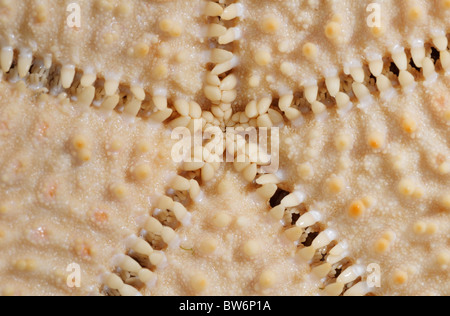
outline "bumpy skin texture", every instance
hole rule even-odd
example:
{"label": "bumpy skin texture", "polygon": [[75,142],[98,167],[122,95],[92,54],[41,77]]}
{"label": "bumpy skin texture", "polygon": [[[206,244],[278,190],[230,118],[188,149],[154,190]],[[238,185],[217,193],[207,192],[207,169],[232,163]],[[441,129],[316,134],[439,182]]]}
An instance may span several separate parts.
{"label": "bumpy skin texture", "polygon": [[[448,51],[450,2],[446,0],[382,1],[379,29],[367,26],[369,1],[295,0],[186,1],[178,0],[131,1],[111,0],[80,1],[81,28],[67,26],[67,3],[55,0],[0,0],[0,40],[2,76],[7,82],[0,82],[0,159],[0,295],[75,295],[100,294],[189,295],[339,295],[345,293],[387,295],[449,295],[450,159],[450,55]],[[229,163],[211,163],[191,170],[171,160],[171,129],[181,126],[192,128],[192,121],[201,117],[206,127],[280,127],[280,170],[263,191],[252,165],[246,169]],[[156,265],[130,251],[130,240],[140,238],[165,255],[162,265]],[[81,265],[81,288],[68,288],[66,267],[72,263]],[[375,265],[379,268],[381,287],[365,288],[371,270],[365,268]],[[136,259],[143,270],[126,273],[120,254]],[[333,247],[347,245],[341,261],[326,268]],[[333,237],[308,257],[304,251],[326,235]],[[276,187],[296,194],[274,205]],[[182,220],[176,216],[173,201],[181,202],[190,214]],[[302,228],[297,227],[307,213],[321,217]],[[117,99],[116,111],[105,106],[105,94]],[[164,233],[147,222],[150,215],[164,226]],[[129,287],[106,278],[112,272],[120,276]],[[50,73],[44,71],[39,60],[53,61]],[[26,65],[31,69],[24,79],[17,77]],[[167,209],[161,207],[161,196],[169,196]],[[117,84],[120,88],[106,93],[107,84]],[[86,79],[85,74],[95,75],[96,82]],[[355,266],[355,275],[343,273]],[[176,173],[185,179],[173,182]]]}
{"label": "bumpy skin texture", "polygon": [[[2,176],[0,197],[2,209],[0,228],[2,235],[1,242],[2,294],[31,295],[98,294],[100,276],[109,270],[113,256],[125,251],[124,240],[138,230],[139,217],[147,213],[150,203],[163,193],[171,174],[175,175],[176,167],[170,158],[170,145],[162,131],[139,122],[129,125],[116,115],[105,120],[93,111],[80,112],[70,104],[65,105],[52,97],[42,103],[26,90],[18,90],[9,84],[2,83],[2,90],[9,94],[2,94],[0,115],[2,124],[1,142],[2,146],[1,163]],[[81,287],[71,289],[65,284],[69,273],[65,270],[72,262],[81,266]],[[146,179],[137,182],[132,175],[132,167],[148,162],[153,168]],[[83,138],[91,158],[86,162],[84,156],[78,154],[74,141]],[[151,149],[144,153],[138,150],[143,141]],[[22,268],[22,261],[31,262],[30,268]],[[123,187],[123,194],[115,194],[117,186]]]}

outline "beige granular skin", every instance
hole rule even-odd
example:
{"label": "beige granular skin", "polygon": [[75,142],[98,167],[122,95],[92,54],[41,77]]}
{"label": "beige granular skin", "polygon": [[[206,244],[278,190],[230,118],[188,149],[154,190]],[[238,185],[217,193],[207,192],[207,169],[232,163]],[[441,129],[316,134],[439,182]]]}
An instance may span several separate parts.
{"label": "beige granular skin", "polygon": [[[296,259],[295,254],[296,247],[281,234],[281,227],[278,221],[272,219],[268,213],[266,203],[246,187],[245,181],[231,170],[222,170],[211,183],[203,187],[205,198],[189,208],[193,210],[192,225],[178,229],[182,241],[179,248],[170,249],[166,251],[169,267],[158,273],[159,280],[156,287],[147,292],[153,295],[312,295],[317,295],[319,283],[315,277],[308,275],[310,268],[307,264]],[[274,277],[273,285],[268,286],[262,285],[260,279],[265,270],[270,270]],[[191,279],[200,276],[204,277],[208,285],[203,289],[198,289],[190,283]],[[202,251],[205,243],[214,244],[213,251],[208,252]]]}
{"label": "beige granular skin", "polygon": [[[242,63],[237,71],[241,82],[238,94],[243,105],[254,99],[269,94],[280,97],[289,92],[296,92],[299,86],[310,85],[324,77],[334,76],[340,72],[342,65],[362,62],[378,55],[383,56],[392,51],[396,45],[409,48],[414,39],[428,39],[430,29],[449,29],[447,10],[436,10],[436,6],[428,1],[393,1],[383,2],[381,9],[381,36],[377,33],[378,28],[370,28],[367,23],[370,13],[365,10],[374,1],[343,1],[339,0],[323,1],[296,1],[292,0],[270,1],[251,0],[245,2],[246,12],[240,25],[244,40],[236,43],[236,49]],[[411,20],[406,16],[413,6],[419,8],[423,15],[423,19]],[[337,28],[335,36],[327,36],[331,25]],[[265,29],[268,23],[274,27],[269,32]],[[263,56],[264,63],[259,62]],[[347,12],[351,8],[351,15]]]}
{"label": "beige granular skin", "polygon": [[[367,266],[372,263],[380,264],[382,287],[373,291],[380,295],[450,294],[450,281],[448,277],[448,265],[438,263],[440,256],[448,250],[450,220],[447,211],[439,202],[448,193],[449,173],[443,173],[440,167],[450,157],[448,133],[448,124],[441,115],[443,99],[448,100],[449,81],[443,80],[431,88],[417,87],[415,93],[407,95],[402,93],[389,102],[378,101],[372,105],[370,112],[356,109],[342,118],[333,114],[325,121],[307,120],[308,133],[299,134],[296,130],[284,128],[282,135],[283,142],[281,159],[285,185],[290,189],[299,185],[308,198],[304,201],[308,206],[319,210],[324,217],[323,221],[339,232],[338,242],[345,241],[360,264]],[[376,131],[385,135],[385,144],[380,148],[372,148],[367,138]],[[417,131],[411,135],[402,128],[402,118],[407,113],[417,124]],[[408,281],[401,285],[395,282],[395,270],[405,271]],[[337,139],[351,144],[343,150]],[[304,173],[302,165],[310,166],[310,173]]]}
{"label": "beige granular skin", "polygon": [[[0,82],[0,89],[9,93],[0,95],[0,117],[1,127],[0,142],[3,149],[0,155],[1,166],[0,193],[0,255],[1,275],[0,295],[99,295],[100,276],[111,269],[111,258],[125,251],[125,239],[137,231],[140,217],[147,214],[151,203],[157,199],[170,179],[171,173],[175,176],[176,168],[170,157],[171,146],[162,130],[137,121],[128,123],[115,113],[107,119],[91,108],[81,112],[71,104],[52,97],[46,98],[46,102],[39,102],[39,97],[26,90],[17,90],[17,86]],[[81,266],[81,287],[71,289],[65,284],[69,274],[66,269],[72,262]],[[152,166],[146,178],[138,182],[130,176],[130,169],[142,161]],[[143,152],[140,148],[145,141],[149,149]],[[88,154],[88,158],[78,155],[85,150]]]}
{"label": "beige granular skin", "polygon": [[[51,0],[46,2],[26,1],[7,1],[0,15],[0,33],[5,45],[22,48],[31,46],[32,51],[44,58],[48,53],[62,64],[67,64],[98,75],[103,78],[141,85],[152,94],[166,94],[173,98],[184,97],[189,98],[199,98],[204,74],[204,66],[207,61],[203,55],[208,49],[207,43],[197,36],[203,18],[201,14],[202,0],[188,1],[129,1],[89,0],[75,2],[80,5],[81,21],[81,29],[71,28],[66,24],[69,14],[59,0]],[[161,30],[159,23],[163,18],[183,29],[182,33],[175,35]],[[32,18],[41,6],[45,16],[41,21]]]}

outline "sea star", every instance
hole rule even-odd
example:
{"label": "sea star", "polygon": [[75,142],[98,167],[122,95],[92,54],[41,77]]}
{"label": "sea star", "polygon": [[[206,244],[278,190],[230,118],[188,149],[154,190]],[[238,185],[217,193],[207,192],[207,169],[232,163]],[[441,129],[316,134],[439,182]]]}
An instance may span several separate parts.
{"label": "sea star", "polygon": [[[450,205],[449,91],[450,55],[448,49],[450,1],[356,1],[162,0],[132,2],[115,0],[77,1],[70,11],[58,1],[0,1],[0,65],[6,82],[1,83],[0,132],[2,173],[0,198],[1,294],[211,295],[385,295],[450,294],[450,253],[449,249]],[[227,141],[214,148],[214,140],[201,140],[200,154],[194,150],[188,158],[201,158],[176,164],[172,159],[175,142],[169,131],[183,128],[193,134],[217,127],[224,132],[232,127],[238,133],[250,128],[280,131],[280,150],[269,155],[272,162],[278,158],[281,168],[264,175],[262,159],[251,160],[255,154],[267,154],[256,143]],[[81,287],[72,286],[78,275],[70,273],[80,267]],[[234,158],[234,163],[220,163],[226,155]],[[80,25],[71,25],[70,18],[79,19]]]}

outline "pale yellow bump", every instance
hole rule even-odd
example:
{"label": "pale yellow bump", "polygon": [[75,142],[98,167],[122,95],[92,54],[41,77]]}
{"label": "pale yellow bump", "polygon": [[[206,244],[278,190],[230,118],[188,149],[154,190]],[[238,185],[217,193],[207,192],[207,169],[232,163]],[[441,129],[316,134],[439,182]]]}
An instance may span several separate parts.
{"label": "pale yellow bump", "polygon": [[14,268],[20,271],[25,271],[30,272],[35,270],[37,265],[35,261],[36,260],[30,259],[19,259],[21,260],[17,260],[14,264]]}
{"label": "pale yellow bump", "polygon": [[316,45],[310,42],[306,43],[305,43],[302,48],[302,52],[304,56],[310,59],[314,59],[317,55],[317,52],[318,50]]}
{"label": "pale yellow bump", "polygon": [[450,9],[450,0],[441,0],[440,2],[442,7],[445,9]]}
{"label": "pale yellow bump", "polygon": [[357,201],[352,202],[348,209],[348,213],[350,217],[354,218],[358,218],[362,216],[364,213],[366,209],[366,208],[363,202],[359,200]]}
{"label": "pale yellow bump", "polygon": [[151,168],[149,164],[143,163],[145,164],[140,164],[136,166],[132,169],[132,173],[136,180],[143,180],[147,179],[150,175],[151,171]]}
{"label": "pale yellow bump", "polygon": [[294,65],[292,63],[288,62],[283,62],[280,67],[280,69],[281,73],[287,76],[292,76],[294,74],[295,70]]}
{"label": "pale yellow bump", "polygon": [[1,203],[0,206],[0,214],[7,214],[5,213],[9,212],[10,208],[8,204],[6,203]]}
{"label": "pale yellow bump", "polygon": [[425,191],[423,187],[421,186],[416,186],[416,187],[412,195],[413,197],[418,199],[422,198],[425,194]]}
{"label": "pale yellow bump", "polygon": [[444,119],[448,122],[450,122],[450,108],[448,111],[447,109],[444,113]]}
{"label": "pale yellow bump", "polygon": [[248,257],[252,257],[256,255],[261,252],[261,247],[260,243],[256,240],[249,240],[243,245],[242,250],[244,254]]}
{"label": "pale yellow bump", "polygon": [[393,242],[396,236],[396,234],[392,231],[387,231],[383,233],[382,238],[390,242],[390,243]]}
{"label": "pale yellow bump", "polygon": [[246,229],[250,224],[250,219],[248,217],[244,216],[239,216],[236,220],[236,225],[241,228]]}
{"label": "pale yellow bump", "polygon": [[172,27],[170,31],[169,30],[169,35],[173,37],[178,37],[182,35],[183,31],[183,29],[181,25],[177,23],[175,23]]}
{"label": "pale yellow bump", "polygon": [[35,21],[38,23],[42,23],[47,21],[48,17],[48,11],[47,7],[43,4],[39,4],[36,8],[34,13],[35,15]]}
{"label": "pale yellow bump", "polygon": [[129,17],[132,11],[132,4],[126,1],[123,1],[119,4],[118,4],[114,11],[115,15],[118,16],[123,17]]}
{"label": "pale yellow bump", "polygon": [[343,18],[340,14],[337,14],[333,15],[333,16],[331,20],[334,22],[341,24],[343,22]]}
{"label": "pale yellow bump", "polygon": [[368,139],[368,143],[371,148],[376,149],[381,149],[385,144],[385,136],[383,133],[379,132],[373,132],[369,135]]}
{"label": "pale yellow bump", "polygon": [[432,222],[426,225],[426,234],[428,235],[432,235],[436,234],[437,230],[438,232],[438,227],[436,223]]}
{"label": "pale yellow bump", "polygon": [[260,76],[254,75],[252,75],[249,79],[249,86],[253,88],[255,88],[259,86],[261,81],[261,80]]}
{"label": "pale yellow bump", "polygon": [[416,187],[414,183],[411,179],[407,179],[407,178],[401,180],[398,185],[398,191],[404,196],[412,196],[414,193],[416,189]]}
{"label": "pale yellow bump", "polygon": [[272,57],[270,53],[271,52],[269,52],[265,50],[257,50],[254,55],[254,59],[257,64],[261,66],[265,66],[271,63],[272,61]]}
{"label": "pale yellow bump", "polygon": [[401,124],[402,129],[406,132],[410,134],[411,134],[417,131],[418,126],[416,121],[409,115],[405,115],[402,119]]}
{"label": "pale yellow bump", "polygon": [[163,79],[167,78],[169,70],[168,69],[166,65],[162,64],[159,64],[153,68],[152,73],[155,77],[159,79]]}
{"label": "pale yellow bump", "polygon": [[374,248],[377,253],[384,253],[388,251],[390,246],[390,241],[384,238],[379,238],[375,243]]}
{"label": "pale yellow bump", "polygon": [[203,240],[202,240],[200,244],[199,249],[202,253],[207,254],[211,254],[216,250],[218,246],[218,242],[216,239],[212,238],[207,238]]}
{"label": "pale yellow bump", "polygon": [[261,24],[261,28],[263,31],[264,32],[270,34],[274,34],[279,30],[280,26],[279,20],[274,16],[270,16],[264,18]]}
{"label": "pale yellow bump", "polygon": [[446,193],[441,197],[440,202],[441,206],[447,211],[450,211],[450,193]]}
{"label": "pale yellow bump", "polygon": [[119,139],[114,139],[111,143],[109,147],[109,151],[116,152],[120,151],[123,147],[123,142]]}
{"label": "pale yellow bump", "polygon": [[37,100],[39,104],[40,103],[47,103],[49,99],[49,95],[45,93],[43,93],[39,95]]}
{"label": "pale yellow bump", "polygon": [[329,39],[335,39],[340,35],[341,31],[341,26],[339,23],[332,21],[325,26],[325,36]]}
{"label": "pale yellow bump", "polygon": [[405,284],[408,280],[408,276],[407,272],[401,270],[397,270],[393,275],[392,279],[393,283],[397,285],[401,285]]}
{"label": "pale yellow bump", "polygon": [[148,153],[150,151],[151,147],[149,141],[148,141],[144,139],[140,141],[139,141],[137,145],[137,151],[142,154]]}
{"label": "pale yellow bump", "polygon": [[140,43],[136,44],[134,48],[134,53],[135,57],[137,57],[141,58],[147,56],[150,50],[149,44],[148,46],[146,43]]}
{"label": "pale yellow bump", "polygon": [[259,278],[259,284],[263,290],[264,289],[265,289],[273,287],[276,283],[277,281],[277,277],[275,273],[271,270],[267,269],[262,272]]}
{"label": "pale yellow bump", "polygon": [[123,199],[127,194],[128,196],[128,188],[123,184],[114,184],[110,186],[110,190],[113,196],[118,199]]}
{"label": "pale yellow bump", "polygon": [[301,178],[304,179],[309,179],[313,176],[314,172],[312,166],[308,163],[302,163],[297,167],[297,171]]}
{"label": "pale yellow bump", "polygon": [[416,235],[422,235],[426,233],[427,225],[425,222],[421,221],[416,221],[413,226],[413,230]]}
{"label": "pale yellow bump", "polygon": [[83,162],[87,162],[91,160],[92,156],[92,152],[88,149],[86,148],[84,148],[77,151],[77,156],[79,160]]}
{"label": "pale yellow bump", "polygon": [[446,252],[441,252],[437,255],[436,260],[436,262],[439,266],[444,267],[449,265],[450,263],[450,253]]}
{"label": "pale yellow bump", "polygon": [[224,228],[230,225],[230,224],[232,220],[231,216],[229,214],[222,212],[218,212],[214,217],[212,221],[213,225],[219,228]]}
{"label": "pale yellow bump", "polygon": [[337,177],[337,176],[329,179],[328,183],[328,187],[330,191],[331,192],[337,194],[335,193],[339,193],[343,190],[344,186],[344,181],[342,177]]}
{"label": "pale yellow bump", "polygon": [[203,291],[207,288],[208,284],[208,281],[206,277],[203,273],[199,272],[197,273],[195,273],[190,279],[190,285],[194,292],[199,293]]}
{"label": "pale yellow bump", "polygon": [[279,52],[282,53],[287,53],[290,49],[291,45],[289,40],[284,40],[280,42],[277,47]]}
{"label": "pale yellow bump", "polygon": [[414,6],[408,9],[407,15],[408,19],[414,22],[418,21],[422,19],[424,15],[423,9],[421,7],[417,6]]}
{"label": "pale yellow bump", "polygon": [[113,0],[97,0],[95,4],[98,9],[106,11],[110,11],[113,10],[114,6],[114,4]]}
{"label": "pale yellow bump", "polygon": [[371,196],[365,196],[362,200],[363,203],[366,208],[369,208],[374,205],[375,201],[375,198]]}
{"label": "pale yellow bump", "polygon": [[342,152],[343,151],[350,149],[351,149],[352,145],[352,139],[349,135],[341,134],[336,136],[334,143],[336,148],[337,149]]}
{"label": "pale yellow bump", "polygon": [[229,193],[232,188],[232,184],[229,179],[225,177],[218,183],[217,188],[218,193],[222,195],[228,193]]}
{"label": "pale yellow bump", "polygon": [[103,42],[108,45],[112,44],[116,39],[116,37],[113,33],[109,32],[108,32],[103,35]]}
{"label": "pale yellow bump", "polygon": [[85,149],[85,148],[89,147],[90,143],[87,137],[83,135],[80,134],[75,136],[72,139],[72,146],[77,150]]}
{"label": "pale yellow bump", "polygon": [[371,27],[370,30],[372,34],[376,37],[380,37],[384,35],[385,31],[385,29],[383,25],[379,26],[381,27]]}
{"label": "pale yellow bump", "polygon": [[2,291],[2,296],[8,297],[9,296],[15,296],[16,294],[16,290],[12,286],[6,285],[4,289]]}
{"label": "pale yellow bump", "polygon": [[19,270],[20,271],[24,271],[26,268],[26,261],[24,259],[20,259],[20,260],[15,261],[14,265],[13,265],[15,269]]}
{"label": "pale yellow bump", "polygon": [[162,31],[167,33],[171,36],[174,37],[178,37],[182,34],[183,30],[181,25],[175,21],[170,19],[164,19],[159,22],[159,27]]}
{"label": "pale yellow bump", "polygon": [[449,162],[445,162],[441,164],[438,168],[439,173],[443,175],[449,174],[450,172],[450,164]]}
{"label": "pale yellow bump", "polygon": [[[26,90],[27,86],[25,82],[21,80],[14,84],[14,88],[17,92],[22,93],[24,93]],[[64,105],[69,103],[69,101],[68,99],[64,93],[62,93],[63,97],[62,99],[59,99]]]}

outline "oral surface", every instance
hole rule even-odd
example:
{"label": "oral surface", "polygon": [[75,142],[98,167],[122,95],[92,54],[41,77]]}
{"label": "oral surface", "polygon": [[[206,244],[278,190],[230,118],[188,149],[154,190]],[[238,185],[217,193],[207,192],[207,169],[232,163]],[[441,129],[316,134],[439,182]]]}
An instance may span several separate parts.
{"label": "oral surface", "polygon": [[[182,0],[126,1],[107,0],[79,1],[81,27],[68,27],[66,6],[55,0],[37,1],[0,0],[0,144],[3,149],[0,155],[0,295],[450,295],[450,238],[450,104],[449,1],[386,1],[368,12],[371,1],[228,1]],[[217,148],[210,139],[202,142],[200,161],[177,163],[171,158],[175,142],[170,132],[180,127],[193,133],[212,129],[279,129],[279,154],[270,157],[279,160],[279,170],[263,174],[264,162],[251,160],[249,152],[261,149],[245,139],[243,145],[226,140]],[[76,264],[81,268],[81,287],[68,287],[69,265]],[[370,26],[369,15],[380,8],[380,26]],[[219,162],[227,154],[246,161]]]}

